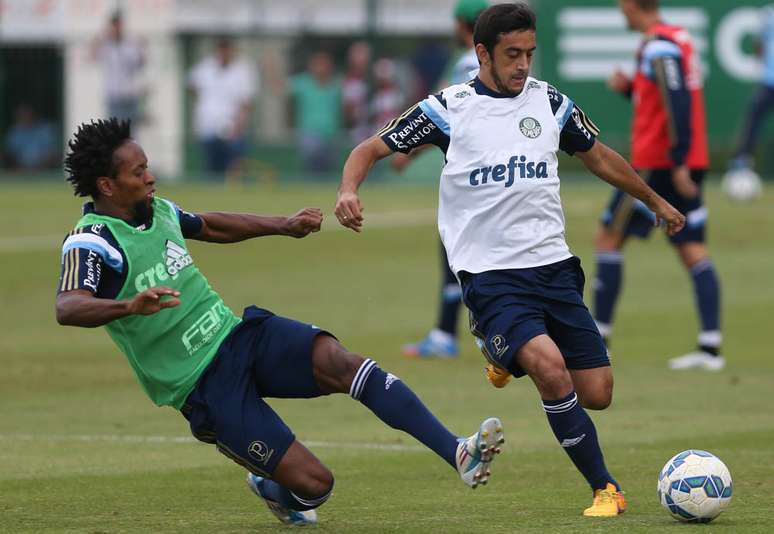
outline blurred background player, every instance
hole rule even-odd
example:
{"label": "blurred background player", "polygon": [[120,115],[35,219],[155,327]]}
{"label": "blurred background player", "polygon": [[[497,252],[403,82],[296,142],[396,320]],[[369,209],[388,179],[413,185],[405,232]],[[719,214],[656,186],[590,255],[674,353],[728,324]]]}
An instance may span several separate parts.
{"label": "blurred background player", "polygon": [[[702,184],[709,162],[700,66],[687,30],[662,22],[657,0],[619,0],[619,5],[630,28],[643,33],[643,41],[637,53],[635,79],[630,79],[618,70],[611,76],[608,83],[613,90],[631,97],[633,104],[631,164],[640,172],[647,174],[648,184],[687,217],[687,224],[682,231],[669,238],[692,280],[701,328],[696,351],[671,359],[668,366],[673,369],[700,368],[710,370],[721,370],[726,362],[720,354],[721,341],[719,281],[705,243],[706,208],[702,200]],[[622,249],[628,236],[647,237],[653,227],[654,215],[644,204],[620,191],[616,190],[604,215],[595,239],[597,271],[594,287],[594,316],[601,334],[609,344],[615,306],[622,285],[623,271]]]}
{"label": "blurred background player", "polygon": [[370,111],[372,131],[385,124],[400,114],[404,107],[404,98],[398,82],[398,75],[396,62],[389,58],[381,58],[373,64],[374,93],[370,105]]}
{"label": "blurred background player", "polygon": [[223,178],[224,174],[237,171],[242,162],[247,150],[250,124],[258,79],[258,74],[249,62],[241,58],[232,39],[220,36],[217,40],[214,53],[204,58],[192,68],[189,78],[189,88],[194,98],[194,129],[204,156],[206,169],[211,178]]}
{"label": "blurred background player", "polygon": [[293,75],[289,80],[287,87],[294,105],[295,129],[304,169],[312,173],[326,173],[333,170],[338,164],[338,141],[342,126],[342,83],[335,73],[332,55],[326,51],[316,51],[309,56],[307,71]]}
{"label": "blurred background player", "polygon": [[760,86],[750,102],[749,109],[743,124],[739,141],[733,157],[729,165],[729,170],[750,169],[754,168],[753,159],[754,151],[766,120],[774,104],[774,5],[769,5],[761,9],[762,30],[760,34],[758,48],[763,64],[763,74]]}
{"label": "blurred background player", "polygon": [[369,114],[369,69],[371,61],[371,49],[367,42],[357,41],[348,47],[347,56],[347,68],[342,83],[342,111],[345,124],[349,134],[350,142],[356,145],[371,135],[372,129]]}
{"label": "blurred background player", "polygon": [[101,62],[103,74],[103,89],[107,116],[131,121],[136,124],[141,117],[141,100],[144,95],[143,79],[141,75],[145,64],[145,53],[143,44],[138,40],[125,35],[123,15],[120,11],[116,11],[111,17],[104,35],[92,42],[92,55]]}
{"label": "blurred background player", "polygon": [[26,103],[21,103],[14,109],[14,121],[4,137],[2,164],[7,168],[16,171],[29,172],[56,167],[61,155],[54,124],[39,117],[34,108]]}
{"label": "blurred background player", "polygon": [[[410,357],[431,357],[435,356],[444,358],[455,357],[459,354],[457,338],[458,311],[460,307],[462,293],[457,279],[450,269],[447,254],[441,242],[439,246],[442,277],[438,318],[436,325],[423,340],[403,346],[403,354]],[[473,41],[474,29],[477,18],[489,5],[486,0],[459,0],[454,9],[456,43],[463,51],[455,63],[444,85],[463,83],[473,78],[479,67],[479,64]],[[412,156],[397,153],[393,159],[393,167],[400,171],[406,166]]]}

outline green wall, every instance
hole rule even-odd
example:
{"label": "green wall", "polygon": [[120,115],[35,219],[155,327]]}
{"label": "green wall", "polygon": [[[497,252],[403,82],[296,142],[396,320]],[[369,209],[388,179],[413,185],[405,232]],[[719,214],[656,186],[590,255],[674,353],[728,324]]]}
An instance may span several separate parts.
{"label": "green wall", "polygon": [[[601,129],[603,139],[622,149],[627,147],[631,108],[627,100],[609,91],[605,83],[605,70],[634,63],[632,45],[639,40],[639,35],[626,29],[614,0],[543,0],[533,3],[538,13],[538,34],[539,54],[536,73],[576,101]],[[703,67],[709,134],[716,168],[732,149],[750,98],[757,85],[755,50],[759,25],[762,19],[759,7],[769,3],[762,0],[747,0],[744,5],[728,0],[689,1],[662,0],[663,20],[685,26],[694,37]]]}

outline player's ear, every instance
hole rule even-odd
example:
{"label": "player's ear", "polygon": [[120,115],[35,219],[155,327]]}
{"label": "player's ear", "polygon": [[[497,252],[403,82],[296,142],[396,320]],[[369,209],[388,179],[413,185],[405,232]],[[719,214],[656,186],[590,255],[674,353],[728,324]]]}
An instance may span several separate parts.
{"label": "player's ear", "polygon": [[491,63],[491,59],[488,51],[482,42],[475,45],[475,51],[480,65],[483,66],[487,65],[487,66]]}
{"label": "player's ear", "polygon": [[100,196],[112,197],[114,190],[114,182],[109,177],[105,176],[101,176],[96,179],[96,187],[98,191]]}

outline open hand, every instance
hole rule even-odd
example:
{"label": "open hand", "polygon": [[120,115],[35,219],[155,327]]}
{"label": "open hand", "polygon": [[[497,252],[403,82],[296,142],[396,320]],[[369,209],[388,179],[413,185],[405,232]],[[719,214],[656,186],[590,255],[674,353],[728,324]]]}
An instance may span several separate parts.
{"label": "open hand", "polygon": [[[131,314],[138,315],[150,315],[158,312],[163,309],[174,307],[180,304],[179,296],[181,292],[165,286],[156,286],[148,289],[134,296],[129,303],[129,309]],[[166,296],[172,298],[161,299]]]}

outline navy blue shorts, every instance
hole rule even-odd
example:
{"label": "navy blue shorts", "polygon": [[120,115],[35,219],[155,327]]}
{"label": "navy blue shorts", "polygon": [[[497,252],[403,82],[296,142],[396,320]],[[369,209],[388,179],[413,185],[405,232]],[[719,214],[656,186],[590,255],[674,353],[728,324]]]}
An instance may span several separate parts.
{"label": "navy blue shorts", "polygon": [[313,376],[311,356],[313,343],[316,336],[327,333],[314,326],[275,315],[269,311],[252,306],[245,309],[242,321],[222,343],[215,358],[205,371],[181,410],[189,422],[192,434],[199,440],[216,445],[219,451],[256,475],[271,476],[280,460],[295,439],[291,430],[263,399],[267,397],[284,398],[310,398],[322,395]]}
{"label": "navy blue shorts", "polygon": [[[651,171],[647,183],[661,196],[685,216],[687,220],[684,228],[674,236],[669,236],[669,240],[674,244],[693,242],[703,243],[705,239],[705,230],[707,215],[707,211],[703,204],[701,191],[698,197],[691,199],[681,196],[674,188],[671,169],[658,169]],[[642,238],[647,238],[654,227],[655,219],[655,214],[649,210],[645,204],[620,190],[616,190],[613,194],[608,206],[602,217],[602,224],[625,237],[634,236]],[[704,170],[691,170],[691,177],[701,190],[705,172]]]}
{"label": "navy blue shorts", "polygon": [[610,362],[604,342],[582,298],[585,281],[579,258],[573,257],[556,263],[533,268],[490,271],[478,274],[460,273],[463,290],[463,299],[470,312],[471,332],[477,337],[484,356],[492,363],[508,370],[517,378],[526,374],[516,361],[517,353],[524,344],[538,335],[547,334],[561,350],[567,369],[588,369],[609,366]]}

